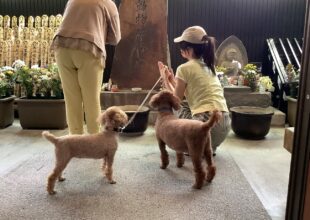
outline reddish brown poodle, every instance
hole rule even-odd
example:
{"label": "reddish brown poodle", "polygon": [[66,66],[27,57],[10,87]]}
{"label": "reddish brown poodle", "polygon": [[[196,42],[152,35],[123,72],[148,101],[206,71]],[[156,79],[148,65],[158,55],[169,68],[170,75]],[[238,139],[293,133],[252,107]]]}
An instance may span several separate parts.
{"label": "reddish brown poodle", "polygon": [[101,133],[88,135],[71,135],[60,137],[56,137],[47,131],[42,132],[43,136],[55,145],[56,164],[54,169],[48,178],[47,190],[49,194],[55,194],[54,188],[56,180],[62,181],[66,180],[62,177],[62,173],[73,156],[74,157],[79,158],[84,158],[103,159],[103,164],[102,168],[110,184],[117,183],[113,180],[112,173],[113,175],[112,166],[118,145],[117,142],[117,133],[118,129],[127,123],[128,118],[125,112],[116,107],[110,107],[97,119],[104,126],[104,130]]}
{"label": "reddish brown poodle", "polygon": [[[203,186],[205,178],[210,183],[214,177],[216,172],[216,168],[213,160],[211,142],[210,129],[217,123],[221,116],[220,112],[216,111],[213,112],[210,118],[207,122],[202,122],[197,120],[181,119],[177,118],[173,113],[173,109],[177,111],[180,107],[180,99],[168,91],[162,91],[152,97],[150,101],[150,106],[158,110],[158,114],[155,126],[157,139],[161,153],[161,168],[164,169],[169,165],[169,157],[166,149],[166,145],[176,151],[177,167],[182,167],[184,163],[184,152],[189,153],[193,164],[195,175],[195,183],[192,188],[200,189]],[[203,158],[205,158],[207,165],[207,176],[202,163]]]}

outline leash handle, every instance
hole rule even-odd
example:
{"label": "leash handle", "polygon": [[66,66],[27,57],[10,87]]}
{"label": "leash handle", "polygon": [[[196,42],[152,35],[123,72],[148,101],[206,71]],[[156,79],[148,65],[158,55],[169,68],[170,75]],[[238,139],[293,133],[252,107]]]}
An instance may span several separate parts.
{"label": "leash handle", "polygon": [[124,129],[133,121],[137,114],[141,109],[149,97],[151,93],[155,88],[157,85],[161,80],[161,76],[160,76],[156,83],[154,85],[148,93],[140,105],[137,110],[127,123],[126,125],[121,128],[121,132],[123,132]]}

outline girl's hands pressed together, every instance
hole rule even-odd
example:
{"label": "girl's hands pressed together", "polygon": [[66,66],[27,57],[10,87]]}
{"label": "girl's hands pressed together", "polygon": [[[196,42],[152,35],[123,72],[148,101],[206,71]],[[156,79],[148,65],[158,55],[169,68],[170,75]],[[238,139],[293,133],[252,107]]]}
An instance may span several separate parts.
{"label": "girl's hands pressed together", "polygon": [[158,66],[160,74],[163,80],[164,87],[169,90],[172,91],[174,90],[175,85],[175,81],[174,74],[171,68],[167,68],[169,67],[165,65],[160,61],[158,61]]}

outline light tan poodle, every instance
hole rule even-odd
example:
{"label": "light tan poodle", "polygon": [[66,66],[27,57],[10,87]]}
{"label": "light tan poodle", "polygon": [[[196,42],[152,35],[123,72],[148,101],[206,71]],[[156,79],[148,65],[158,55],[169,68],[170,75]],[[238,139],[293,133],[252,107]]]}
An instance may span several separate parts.
{"label": "light tan poodle", "polygon": [[[173,113],[173,109],[177,111],[180,107],[180,99],[168,91],[162,91],[152,97],[149,103],[151,107],[155,108],[159,112],[155,123],[156,136],[161,153],[161,168],[164,169],[169,165],[169,157],[166,149],[166,145],[176,151],[177,167],[182,167],[185,161],[184,154],[185,152],[189,154],[192,160],[195,174],[195,181],[193,188],[199,189],[203,186],[205,178],[209,182],[211,182],[215,175],[216,171],[216,167],[213,160],[211,142],[210,129],[217,123],[221,116],[220,112],[216,111],[213,112],[211,118],[206,122],[202,122],[197,120],[183,119],[177,118]],[[205,158],[207,165],[207,176],[201,161]]]}
{"label": "light tan poodle", "polygon": [[66,180],[62,177],[62,173],[72,157],[81,158],[103,159],[103,164],[102,169],[110,184],[116,183],[113,179],[112,175],[113,173],[112,166],[115,154],[118,146],[117,139],[117,133],[120,127],[124,126],[128,120],[127,114],[117,107],[110,107],[98,118],[98,122],[104,127],[103,131],[97,134],[85,135],[71,135],[60,137],[56,137],[47,131],[42,132],[42,135],[48,140],[55,145],[55,150],[56,162],[54,170],[48,177],[47,190],[49,194],[55,194],[54,188],[56,180],[62,181]]}

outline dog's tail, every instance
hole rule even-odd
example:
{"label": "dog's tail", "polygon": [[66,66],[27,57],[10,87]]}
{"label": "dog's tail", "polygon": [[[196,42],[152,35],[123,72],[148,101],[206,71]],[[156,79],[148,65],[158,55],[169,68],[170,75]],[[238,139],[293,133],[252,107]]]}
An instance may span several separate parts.
{"label": "dog's tail", "polygon": [[43,131],[42,134],[42,136],[51,142],[51,143],[55,144],[59,141],[58,140],[54,135],[47,131]]}
{"label": "dog's tail", "polygon": [[217,111],[219,110],[214,110],[212,113],[211,117],[208,120],[208,121],[203,124],[203,128],[208,129],[212,128],[216,123],[218,123],[222,116],[221,112]]}

